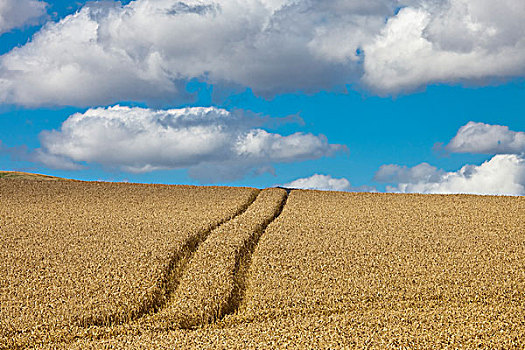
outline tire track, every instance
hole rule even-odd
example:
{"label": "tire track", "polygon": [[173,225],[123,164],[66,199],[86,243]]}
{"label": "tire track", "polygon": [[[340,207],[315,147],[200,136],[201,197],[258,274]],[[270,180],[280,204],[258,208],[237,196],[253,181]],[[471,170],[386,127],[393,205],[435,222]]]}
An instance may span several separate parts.
{"label": "tire track", "polygon": [[126,323],[135,321],[146,315],[156,313],[164,307],[180,283],[184,271],[186,266],[198,249],[201,244],[211,235],[211,233],[247,211],[256,200],[261,191],[257,190],[252,193],[247,202],[241,205],[236,213],[201,231],[189,237],[180,249],[174,252],[156,284],[147,291],[139,309],[130,315],[113,314],[102,317],[85,317],[76,322],[84,327],[114,325]]}
{"label": "tire track", "polygon": [[161,328],[179,328],[190,329],[214,322],[236,311],[245,293],[246,274],[251,260],[251,256],[260,238],[268,225],[280,215],[288,197],[286,190],[274,188],[263,190],[249,208],[242,214],[222,225],[211,233],[208,238],[198,248],[184,270],[179,284],[168,305],[155,315],[156,321],[162,323]]}
{"label": "tire track", "polygon": [[281,214],[285,206],[291,191],[286,189],[284,189],[286,193],[273,218],[268,222],[267,222],[262,230],[256,231],[241,250],[241,254],[237,257],[234,275],[234,288],[231,296],[226,305],[221,317],[222,318],[227,315],[235,313],[238,309],[244,299],[247,286],[247,280],[250,267],[251,266],[252,256],[258,244],[268,225],[278,218]]}

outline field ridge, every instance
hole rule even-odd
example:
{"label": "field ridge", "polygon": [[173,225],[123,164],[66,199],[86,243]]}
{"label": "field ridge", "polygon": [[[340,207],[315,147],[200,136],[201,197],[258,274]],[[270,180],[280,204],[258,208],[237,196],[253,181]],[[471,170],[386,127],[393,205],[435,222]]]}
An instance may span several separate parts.
{"label": "field ridge", "polygon": [[0,179],[17,180],[22,180],[45,181],[74,181],[67,179],[53,176],[42,174],[24,172],[18,171],[14,171],[0,170]]}

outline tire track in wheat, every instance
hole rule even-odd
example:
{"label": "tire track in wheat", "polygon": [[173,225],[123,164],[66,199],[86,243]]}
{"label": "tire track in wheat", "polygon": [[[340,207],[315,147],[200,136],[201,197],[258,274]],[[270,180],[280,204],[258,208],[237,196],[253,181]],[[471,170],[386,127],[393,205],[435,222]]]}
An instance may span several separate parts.
{"label": "tire track in wheat", "polygon": [[222,225],[211,233],[208,238],[199,247],[188,264],[182,275],[180,282],[167,307],[157,314],[157,321],[161,321],[160,328],[193,328],[217,321],[226,315],[235,312],[244,295],[245,283],[245,276],[254,250],[261,236],[268,225],[279,216],[286,202],[287,194],[285,190],[276,188],[263,190],[252,205],[242,214]]}
{"label": "tire track in wheat", "polygon": [[221,318],[229,314],[236,313],[244,298],[247,286],[247,280],[253,254],[258,244],[260,239],[266,230],[266,227],[280,216],[286,204],[290,190],[282,188],[286,191],[284,198],[277,208],[274,216],[269,222],[265,223],[265,226],[262,230],[254,232],[250,239],[241,250],[241,254],[236,261],[236,266],[234,274],[234,289]]}
{"label": "tire track in wheat", "polygon": [[257,198],[260,192],[259,189],[251,195],[246,203],[242,204],[232,216],[225,218],[207,229],[199,232],[188,239],[183,245],[174,252],[164,271],[161,275],[156,286],[147,292],[137,312],[124,318],[118,314],[114,315],[106,316],[102,318],[85,318],[80,322],[84,327],[123,323],[136,320],[148,314],[156,313],[163,308],[180,283],[183,272],[186,266],[201,245],[213,231],[247,211]]}

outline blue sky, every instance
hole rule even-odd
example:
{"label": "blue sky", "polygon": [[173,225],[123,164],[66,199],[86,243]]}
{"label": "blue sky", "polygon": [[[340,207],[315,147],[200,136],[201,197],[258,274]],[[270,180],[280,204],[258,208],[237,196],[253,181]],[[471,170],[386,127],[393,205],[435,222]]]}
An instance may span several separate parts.
{"label": "blue sky", "polygon": [[519,0],[501,2],[452,0],[442,2],[374,0],[364,4],[360,1],[216,0],[105,2],[12,0],[0,12],[0,169],[29,171],[78,179],[179,184],[211,184],[263,187],[276,185],[337,190],[439,193],[525,194],[525,27],[525,5]]}

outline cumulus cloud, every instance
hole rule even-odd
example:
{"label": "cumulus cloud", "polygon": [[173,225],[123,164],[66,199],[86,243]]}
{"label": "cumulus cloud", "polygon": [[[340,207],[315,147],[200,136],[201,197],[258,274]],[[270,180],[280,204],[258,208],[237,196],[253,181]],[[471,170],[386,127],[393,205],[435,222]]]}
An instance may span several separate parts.
{"label": "cumulus cloud", "polygon": [[32,152],[28,152],[24,159],[31,162],[37,162],[43,164],[48,167],[53,169],[68,170],[80,170],[85,169],[85,166],[79,164],[72,161],[68,158],[63,156],[53,154],[46,152],[41,149],[37,149]]}
{"label": "cumulus cloud", "polygon": [[336,191],[348,191],[351,189],[351,185],[349,181],[345,178],[334,178],[329,175],[314,174],[310,177],[297,179],[282,186],[287,188],[306,189],[325,190]]}
{"label": "cumulus cloud", "polygon": [[471,121],[459,129],[456,135],[444,149],[454,153],[473,153],[496,154],[520,154],[525,153],[525,132],[518,132],[510,130],[507,126],[486,124]]}
{"label": "cumulus cloud", "polygon": [[345,178],[334,178],[328,175],[315,174],[311,176],[306,178],[300,178],[289,183],[283,185],[281,186],[286,188],[303,189],[325,190],[330,191],[338,191],[367,192],[376,191],[376,189],[372,187],[367,186],[353,187],[349,181]]}
{"label": "cumulus cloud", "polygon": [[385,16],[392,15],[394,8],[391,0],[372,0],[365,2],[354,0],[201,0],[136,0],[125,6],[115,3],[89,3],[77,13],[69,16],[57,23],[49,23],[25,46],[17,48],[0,58],[0,101],[26,105],[52,104],[89,106],[107,104],[125,100],[142,101],[188,99],[184,84],[195,78],[208,83],[251,87],[256,94],[268,96],[283,92],[310,92],[345,84],[360,76],[358,47],[378,33],[384,23]]}
{"label": "cumulus cloud", "polygon": [[74,164],[84,163],[95,163],[111,167],[115,167],[131,172],[146,172],[163,169],[188,168],[190,176],[208,182],[238,179],[251,172],[258,173],[269,170],[272,163],[300,161],[334,155],[338,151],[344,150],[346,146],[329,144],[325,136],[300,133],[285,136],[252,127],[258,122],[240,112],[234,113],[222,109],[198,107],[181,109],[159,110],[114,106],[115,107],[88,109],[84,114],[77,113],[71,116],[62,124],[60,130],[44,131],[40,136],[42,148],[39,155],[40,161],[52,167],[54,161],[68,161]]}
{"label": "cumulus cloud", "polygon": [[[480,165],[466,165],[456,172],[446,172],[427,165],[422,166],[427,170],[415,169],[423,165],[412,168],[401,167],[394,165],[387,166],[386,171],[382,168],[375,177],[379,180],[389,180],[386,182],[398,182],[397,186],[387,186],[387,191],[391,192],[414,193],[461,193],[497,195],[525,195],[525,159],[519,155],[503,154],[496,156]],[[385,173],[395,174],[385,178]]]}
{"label": "cumulus cloud", "polygon": [[30,0],[2,0],[0,3],[0,34],[7,32],[15,28],[23,27],[25,25],[35,24],[46,12],[47,5],[44,1]]}
{"label": "cumulus cloud", "polygon": [[159,104],[191,100],[185,86],[194,79],[216,86],[214,91],[250,87],[259,96],[270,97],[280,93],[317,92],[326,89],[341,89],[350,84],[362,85],[380,93],[394,94],[418,88],[427,84],[457,82],[484,83],[488,80],[525,76],[525,3],[521,0],[442,0],[145,0],[135,0],[126,5],[115,2],[89,2],[78,12],[59,21],[47,23],[28,43],[0,57],[0,102],[24,105],[71,105],[82,106],[105,105],[123,101],[155,102]]}
{"label": "cumulus cloud", "polygon": [[45,152],[41,149],[30,150],[26,145],[10,147],[4,144],[0,141],[0,155],[6,155],[14,161],[18,161],[42,163],[51,168],[65,170],[79,170],[84,168],[83,166],[63,157],[50,154]]}
{"label": "cumulus cloud", "polygon": [[374,180],[375,181],[387,183],[409,183],[422,181],[429,182],[439,181],[445,172],[437,169],[437,168],[426,163],[422,163],[410,168],[406,166],[401,166],[393,164],[385,165],[381,166],[375,175]]}
{"label": "cumulus cloud", "polygon": [[378,37],[373,41],[364,45],[365,58],[363,82],[381,93],[394,93],[420,87],[430,83],[471,82],[485,82],[490,79],[497,79],[525,75],[525,2],[518,0],[505,0],[496,2],[489,0],[450,0],[444,1],[423,0],[419,1],[405,1],[406,5],[397,15],[390,18]]}

